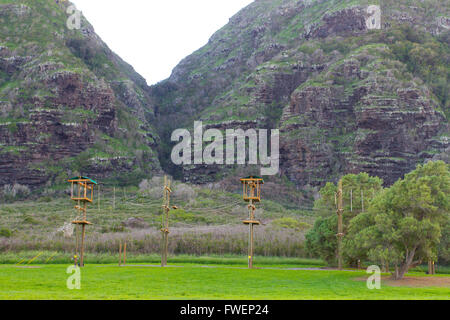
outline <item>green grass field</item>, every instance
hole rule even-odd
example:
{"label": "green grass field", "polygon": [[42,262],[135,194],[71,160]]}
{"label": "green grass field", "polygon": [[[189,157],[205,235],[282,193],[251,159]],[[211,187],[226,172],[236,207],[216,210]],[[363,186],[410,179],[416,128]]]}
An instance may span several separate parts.
{"label": "green grass field", "polygon": [[[313,299],[450,299],[450,287],[393,287],[382,283],[381,290],[369,290],[361,279],[369,276],[363,271],[297,270],[293,270],[292,265],[287,268],[277,268],[266,265],[261,269],[247,270],[244,265],[217,265],[208,267],[197,264],[182,264],[170,265],[166,268],[139,264],[120,267],[111,264],[95,265],[88,265],[81,270],[81,290],[69,290],[65,284],[70,275],[66,273],[67,265],[37,265],[24,267],[9,265],[0,265],[0,299],[162,299],[286,299],[290,300]],[[423,276],[423,274],[412,273],[409,275]]]}

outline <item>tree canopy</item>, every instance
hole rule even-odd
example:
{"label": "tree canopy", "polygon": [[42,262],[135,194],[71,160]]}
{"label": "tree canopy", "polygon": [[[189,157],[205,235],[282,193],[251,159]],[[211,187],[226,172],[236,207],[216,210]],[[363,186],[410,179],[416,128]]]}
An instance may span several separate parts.
{"label": "tree canopy", "polygon": [[448,165],[441,161],[420,165],[413,171],[397,182],[391,187],[378,194],[373,200],[367,212],[359,215],[350,221],[347,237],[344,243],[345,250],[348,255],[360,256],[374,262],[395,266],[393,277],[400,280],[410,268],[429,259],[436,260],[438,247],[442,234],[443,227],[447,224],[450,207],[450,174]]}
{"label": "tree canopy", "polygon": [[[348,187],[365,190],[372,190],[372,198],[368,193],[367,200],[367,211],[362,212],[362,208],[355,203],[355,212],[349,212],[348,204],[345,206],[344,217],[345,235],[343,244],[344,258],[347,263],[351,263],[359,259],[394,267],[393,279],[401,279],[410,268],[430,259],[435,260],[440,256],[444,260],[449,258],[448,228],[450,219],[450,175],[449,166],[441,160],[421,165],[387,189],[382,189],[379,181],[367,179],[359,180],[350,175],[343,178],[344,184],[344,195],[348,194]],[[335,262],[336,239],[337,225],[335,216],[318,218],[314,227],[306,236],[306,243],[307,249],[331,263]],[[327,184],[320,192],[322,196],[315,204],[324,211],[333,204],[335,185]],[[353,185],[349,182],[359,181],[361,184]],[[359,177],[366,177],[360,173]]]}

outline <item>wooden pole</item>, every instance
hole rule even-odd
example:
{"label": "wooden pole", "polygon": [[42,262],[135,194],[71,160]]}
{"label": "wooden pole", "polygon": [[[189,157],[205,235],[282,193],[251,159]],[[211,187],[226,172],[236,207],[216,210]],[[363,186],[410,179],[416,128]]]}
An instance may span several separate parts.
{"label": "wooden pole", "polygon": [[161,230],[162,234],[161,245],[161,267],[165,267],[165,257],[164,259],[165,253],[165,220],[166,210],[167,200],[166,202],[167,194],[167,189],[166,191],[167,183],[167,176],[164,176],[164,180],[163,199],[163,206],[162,204],[163,210],[162,217]]}
{"label": "wooden pole", "polygon": [[163,204],[162,225],[161,231],[162,233],[162,241],[161,246],[162,250],[161,255],[161,266],[163,267],[167,265],[168,253],[168,245],[169,223],[170,201],[171,188],[170,190],[171,181],[167,179],[167,175],[164,178],[164,191],[163,195],[164,197]]}
{"label": "wooden pole", "polygon": [[[249,235],[248,264],[249,269],[253,269],[253,262],[254,234],[254,223],[253,225],[254,217],[254,212],[253,199],[250,199],[248,209],[249,207],[249,221],[250,219],[249,228]],[[250,186],[251,190],[251,196],[253,196],[254,195],[253,190],[254,186]]]}
{"label": "wooden pole", "polygon": [[166,235],[163,230],[162,239],[161,246],[162,250],[161,259],[161,266],[164,267],[165,267],[165,237]]}
{"label": "wooden pole", "polygon": [[164,266],[168,265],[167,264],[168,256],[168,232],[165,232],[165,240],[164,249],[165,253],[164,254]]}
{"label": "wooden pole", "polygon": [[254,234],[254,226],[252,222],[250,225],[250,228],[251,239],[250,244],[251,242],[250,248],[250,269],[254,268],[253,267],[253,256]]}
{"label": "wooden pole", "polygon": [[338,201],[338,208],[337,212],[338,216],[338,235],[337,233],[338,241],[338,269],[342,271],[342,247],[343,227],[342,217],[343,211],[343,201],[342,197],[343,193],[342,179],[340,179],[338,185],[338,195],[337,193]]}
{"label": "wooden pole", "polygon": [[77,224],[75,224],[75,231],[74,229],[75,235],[76,245],[75,256],[79,256],[80,255],[79,248],[79,225]]}
{"label": "wooden pole", "polygon": [[84,267],[84,247],[85,233],[85,229],[86,225],[84,224],[82,224],[82,232],[81,247],[80,262],[80,266],[83,267]]}
{"label": "wooden pole", "polygon": [[170,191],[171,185],[171,181],[169,178],[168,182],[168,186],[167,195],[166,217],[166,222],[165,229],[166,227],[165,238],[165,265],[167,265],[168,253],[168,244],[169,226],[169,220],[170,202],[170,196],[171,192]]}
{"label": "wooden pole", "polygon": [[[240,179],[243,184],[243,193],[244,201],[248,201],[248,219],[243,221],[244,224],[248,224],[248,268],[251,269],[253,268],[254,244],[254,226],[261,223],[255,219],[255,212],[256,208],[253,201],[258,202],[260,201],[260,191],[259,180],[253,179]],[[256,189],[256,195],[254,194]]]}
{"label": "wooden pole", "polygon": [[162,251],[163,249],[162,258],[162,266],[165,267],[166,265],[167,258],[166,255],[166,247],[167,239],[167,235],[166,231],[163,231],[163,236]]}
{"label": "wooden pole", "polygon": [[[71,192],[71,198],[76,201],[75,209],[77,210],[77,214],[75,218],[72,222],[75,226],[76,251],[75,255],[75,259],[77,262],[79,257],[79,266],[84,268],[84,256],[85,248],[86,230],[86,226],[92,224],[87,221],[87,203],[90,202],[95,205],[94,196],[94,183],[93,183],[87,179],[81,178],[68,181],[72,183]],[[74,184],[77,184],[78,191],[74,190]],[[98,207],[100,210],[100,198],[98,201]],[[79,228],[81,224],[81,235],[79,232]],[[77,191],[76,195],[72,194]]]}
{"label": "wooden pole", "polygon": [[[83,223],[82,226],[81,244],[80,261],[80,266],[83,267],[84,267],[84,249],[85,235],[85,231],[86,225],[87,224]],[[87,205],[86,201],[84,201],[83,210],[83,222],[87,222]]]}

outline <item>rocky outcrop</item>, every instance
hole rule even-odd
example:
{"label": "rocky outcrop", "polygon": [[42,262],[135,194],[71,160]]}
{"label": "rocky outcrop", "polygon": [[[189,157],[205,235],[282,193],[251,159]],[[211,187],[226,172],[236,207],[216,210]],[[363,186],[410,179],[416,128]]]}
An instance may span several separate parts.
{"label": "rocky outcrop", "polygon": [[[413,82],[407,85],[393,76],[393,70],[379,72],[376,64],[371,65],[371,60],[378,59],[376,55],[371,56],[368,51],[362,51],[357,55],[352,53],[352,58],[329,71],[325,79],[330,75],[348,85],[341,85],[334,81],[325,86],[312,86],[307,83],[292,94],[290,103],[284,110],[281,122],[282,142],[281,141],[282,170],[291,180],[310,185],[322,185],[331,178],[336,180],[343,172],[350,173],[367,172],[372,175],[382,177],[387,185],[394,183],[401,176],[415,168],[416,164],[433,157],[431,150],[443,150],[449,145],[444,141],[440,141],[436,138],[441,133],[449,131],[445,117],[430,98],[430,93]],[[393,63],[392,68],[400,67]],[[364,70],[362,66],[370,66]]]}
{"label": "rocky outcrop", "polygon": [[[193,120],[202,120],[206,128],[227,129],[241,127],[240,121],[252,124],[244,128],[279,128],[281,132],[281,175],[286,176],[301,189],[317,188],[343,174],[363,171],[382,177],[386,184],[391,184],[420,163],[442,155],[448,146],[448,103],[437,97],[439,90],[426,80],[412,62],[400,54],[399,48],[409,40],[412,46],[431,41],[438,47],[446,42],[434,37],[445,33],[445,28],[436,21],[449,10],[448,2],[425,1],[414,7],[407,1],[382,1],[381,6],[381,21],[375,21],[373,10],[369,10],[370,1],[283,1],[277,4],[267,1],[256,1],[233,17],[228,24],[214,35],[207,45],[182,61],[168,80],[152,88],[159,119],[168,132],[176,128],[192,128]],[[229,174],[254,170],[249,167],[193,165],[181,167],[181,173],[185,181],[203,183],[224,179]],[[180,169],[170,165],[165,168],[170,171]],[[417,55],[417,65],[424,62]],[[449,51],[447,46],[443,54],[448,57]]]}
{"label": "rocky outcrop", "polygon": [[[310,195],[321,185],[346,173],[363,171],[382,177],[389,185],[419,163],[433,159],[444,159],[448,149],[448,118],[449,114],[447,70],[449,57],[448,29],[442,16],[449,16],[449,1],[422,1],[413,7],[408,0],[385,0],[381,2],[381,21],[375,21],[369,6],[374,2],[365,0],[272,1],[257,0],[236,14],[227,25],[213,35],[207,45],[181,61],[167,80],[148,88],[144,79],[109,49],[96,34],[92,26],[83,18],[81,30],[69,30],[65,27],[67,3],[48,0],[41,10],[33,10],[33,4],[19,5],[12,2],[0,5],[0,25],[9,23],[0,33],[0,185],[18,183],[35,187],[63,181],[63,177],[78,172],[104,179],[130,176],[134,179],[160,171],[160,163],[168,173],[192,183],[209,183],[228,180],[228,176],[259,172],[257,166],[217,166],[197,165],[178,167],[170,162],[171,134],[176,128],[193,128],[193,121],[202,121],[206,129],[280,129],[281,156],[279,186],[285,176],[299,189]],[[53,16],[51,25],[47,16]],[[25,24],[34,28],[21,28]]]}
{"label": "rocky outcrop", "polygon": [[[65,27],[67,18],[66,7],[71,3],[50,1],[44,4],[40,2],[32,5],[1,4],[0,25],[8,21],[8,26],[4,26],[0,33],[0,186],[21,184],[34,188],[56,183],[62,183],[66,177],[77,173],[104,179],[130,174],[143,175],[160,171],[156,150],[160,139],[152,126],[153,110],[145,80],[108,48],[95,33],[91,25],[83,18],[81,30],[69,30]],[[55,23],[47,25],[47,16],[52,16]],[[33,28],[22,28],[23,25],[33,25]],[[1,41],[8,38],[6,44]],[[40,38],[36,39],[37,30]]]}
{"label": "rocky outcrop", "polygon": [[391,184],[404,174],[414,169],[416,164],[432,157],[432,153],[427,153],[433,146],[443,151],[448,144],[435,139],[440,133],[448,130],[444,116],[436,111],[432,101],[428,100],[425,93],[416,88],[404,89],[398,87],[396,96],[390,97],[383,96],[390,91],[379,82],[374,84],[369,81],[357,87],[348,97],[343,87],[316,87],[306,86],[292,95],[290,104],[285,108],[281,122],[282,133],[281,152],[281,166],[283,171],[291,180],[310,185],[322,185],[331,178],[336,180],[343,172],[350,173],[367,172],[372,175],[382,177],[386,184]]}

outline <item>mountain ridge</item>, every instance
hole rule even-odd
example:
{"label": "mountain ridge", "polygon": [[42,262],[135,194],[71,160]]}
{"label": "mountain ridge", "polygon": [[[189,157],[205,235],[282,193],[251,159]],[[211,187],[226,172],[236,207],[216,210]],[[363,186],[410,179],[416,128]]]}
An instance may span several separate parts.
{"label": "mountain ridge", "polygon": [[[281,166],[279,176],[267,179],[279,183],[294,184],[294,189],[308,190],[310,196],[327,181],[336,180],[343,174],[363,171],[382,177],[388,186],[423,161],[445,159],[448,152],[449,30],[442,23],[450,13],[450,1],[425,0],[413,6],[409,0],[318,0],[314,1],[258,0],[241,10],[201,48],[182,60],[168,79],[149,87],[141,76],[106,46],[83,16],[81,30],[69,30],[65,27],[67,2],[61,3],[52,0],[22,1],[0,0],[0,159],[1,185],[25,185],[38,188],[61,184],[66,176],[78,173],[91,174],[108,183],[136,184],[145,177],[166,172],[181,180],[197,184],[222,182],[228,186],[229,177],[255,171],[251,166],[202,166],[176,167],[170,160],[172,130],[179,128],[192,128],[194,121],[203,121],[205,127],[223,130],[242,128],[281,129]],[[371,14],[367,9],[371,4],[381,7],[381,30],[368,30]]]}
{"label": "mountain ridge", "polygon": [[66,175],[82,173],[105,179],[122,179],[126,176],[143,176],[147,173],[161,171],[155,150],[159,139],[149,120],[154,116],[145,80],[128,64],[111,51],[97,35],[87,20],[82,15],[81,30],[69,30],[66,26],[67,17],[66,10],[72,3],[59,1],[23,1],[17,2],[1,0],[0,4],[1,34],[0,68],[3,82],[0,93],[2,119],[0,125],[1,136],[0,169],[2,173],[2,185],[24,185],[32,187],[62,183]]}
{"label": "mountain ridge", "polygon": [[[442,154],[448,147],[448,120],[448,94],[436,99],[433,86],[424,83],[416,70],[411,71],[407,61],[400,59],[395,46],[406,42],[426,48],[428,41],[434,46],[440,47],[435,54],[444,56],[438,65],[443,71],[438,75],[443,83],[447,83],[448,40],[437,41],[438,36],[448,35],[448,30],[436,19],[449,11],[449,2],[424,1],[418,6],[411,6],[408,1],[256,1],[230,19],[230,23],[214,34],[209,43],[184,60],[177,66],[169,79],[152,87],[156,107],[166,120],[167,133],[160,131],[164,141],[168,141],[170,131],[177,127],[192,127],[193,120],[202,120],[208,128],[227,129],[227,122],[238,123],[245,129],[253,127],[266,128],[279,128],[282,134],[281,173],[301,187],[322,185],[328,180],[337,180],[342,173],[365,171],[381,176],[389,184],[414,168],[416,164],[433,158],[435,153]],[[348,107],[352,121],[362,124],[339,128],[360,137],[368,134],[363,121],[356,120],[357,116],[368,116],[368,112],[362,114],[356,104],[374,104],[384,96],[396,96],[394,113],[401,117],[397,124],[405,127],[396,131],[381,130],[369,136],[367,141],[356,141],[353,145],[339,141],[348,139],[340,132],[323,133],[320,128],[327,125],[332,127],[333,119],[323,119],[314,125],[297,124],[306,132],[297,132],[296,140],[283,134],[289,131],[292,137],[294,116],[290,115],[296,92],[308,84],[329,87],[335,98]],[[182,169],[178,174],[183,180],[197,183],[214,181],[230,174],[234,168],[196,166]],[[367,87],[365,97],[357,97],[347,102],[345,97],[354,92],[356,83],[355,74],[381,83],[390,77],[397,85],[400,95],[388,88],[378,87],[378,96],[372,101],[367,92],[376,88]],[[370,17],[367,10],[370,5],[380,5],[382,14],[381,30],[367,30],[367,24]],[[350,58],[360,48],[366,48],[363,64],[354,66],[348,63],[330,75],[330,69],[340,61]],[[390,66],[392,75],[386,76],[374,68],[369,72],[360,68],[366,68],[368,58],[386,60]],[[414,136],[405,132],[414,126],[416,120],[418,128],[426,124],[430,130],[416,141]],[[414,100],[427,100],[422,107],[417,107],[417,118],[407,119],[404,115],[411,111],[405,106],[418,104]],[[170,149],[166,147],[166,153],[159,159],[165,168],[176,169],[161,158],[168,158]],[[377,53],[369,47],[387,45],[385,52]],[[400,144],[404,149],[398,150],[395,138],[399,134],[404,137]],[[415,99],[402,92],[417,91]],[[319,141],[307,141],[299,135],[309,136]],[[427,117],[420,116],[426,108]],[[424,39],[410,41],[408,37]],[[348,152],[356,154],[350,160]],[[303,120],[311,124],[313,118]],[[410,82],[404,81],[403,77],[410,78]],[[391,141],[382,145],[382,140]],[[377,122],[379,118],[375,117],[371,120]],[[329,113],[330,118],[337,115]]]}

